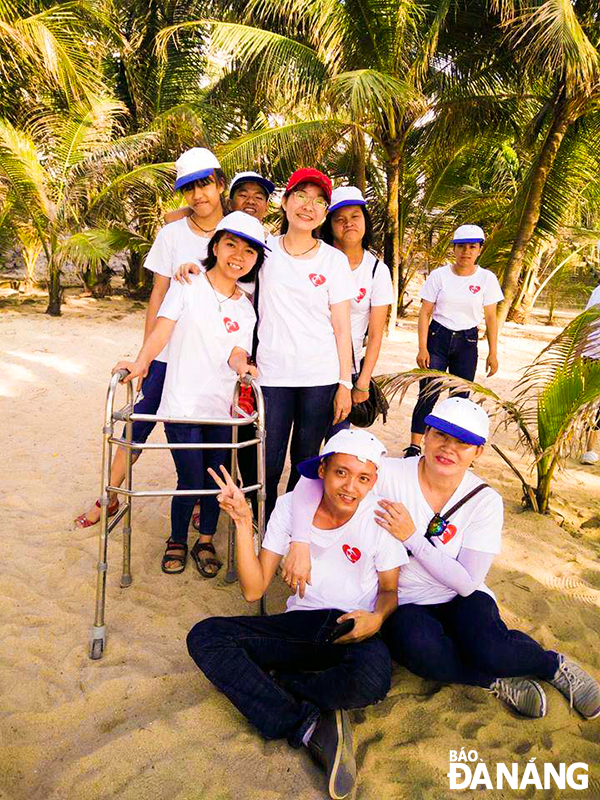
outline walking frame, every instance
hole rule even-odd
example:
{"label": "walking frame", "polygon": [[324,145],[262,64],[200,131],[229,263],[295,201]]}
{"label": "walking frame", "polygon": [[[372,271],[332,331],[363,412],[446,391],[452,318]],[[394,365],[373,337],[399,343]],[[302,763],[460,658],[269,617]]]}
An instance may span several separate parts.
{"label": "walking frame", "polygon": [[[108,536],[124,518],[123,537],[123,559],[120,586],[126,588],[132,585],[131,562],[131,523],[132,501],[133,497],[152,497],[217,495],[220,489],[154,490],[132,490],[132,450],[187,449],[228,449],[232,451],[231,474],[234,483],[238,477],[237,451],[246,447],[257,446],[257,483],[240,489],[245,493],[257,490],[257,529],[259,546],[263,541],[265,521],[265,415],[263,395],[257,382],[248,376],[238,379],[234,389],[232,409],[243,414],[238,407],[240,384],[250,385],[253,391],[256,409],[253,414],[236,417],[204,419],[168,418],[134,412],[133,382],[127,383],[127,403],[118,411],[113,410],[117,386],[128,374],[127,370],[120,370],[112,376],[107,393],[103,434],[101,489],[100,502],[101,512],[94,623],[91,630],[90,658],[96,660],[101,658],[106,645],[106,632],[105,613]],[[145,421],[229,426],[232,432],[230,443],[137,443],[132,441],[132,424],[136,421]],[[110,474],[114,445],[126,448],[126,473],[124,487],[110,486]],[[230,518],[228,528],[228,543],[226,583],[236,581],[235,562],[235,526]],[[109,491],[126,497],[113,519],[108,519]],[[256,437],[248,441],[238,443],[238,427],[255,423]],[[125,422],[125,438],[114,436],[115,422]],[[265,614],[264,596],[260,602],[260,612]]]}

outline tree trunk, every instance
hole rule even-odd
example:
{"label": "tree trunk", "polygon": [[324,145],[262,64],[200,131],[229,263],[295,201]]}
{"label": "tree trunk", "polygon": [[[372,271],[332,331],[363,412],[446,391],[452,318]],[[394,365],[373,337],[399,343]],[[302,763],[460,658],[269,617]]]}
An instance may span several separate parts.
{"label": "tree trunk", "polygon": [[392,303],[388,327],[390,333],[395,331],[398,313],[398,299],[401,280],[400,245],[399,206],[398,201],[400,168],[398,155],[388,153],[388,161],[386,165],[387,189],[386,217],[385,226],[385,249],[384,256],[386,262],[391,269],[394,292],[396,302]]}
{"label": "tree trunk", "polygon": [[574,119],[565,102],[561,91],[561,97],[556,105],[552,122],[531,175],[531,181],[514,243],[505,269],[503,285],[504,299],[498,310],[498,321],[500,327],[504,324],[517,293],[523,267],[524,258],[540,215],[541,202],[546,181],[564,137]]}
{"label": "tree trunk", "polygon": [[543,242],[538,246],[537,251],[531,260],[525,271],[520,290],[511,310],[508,318],[521,324],[526,324],[532,311],[534,303],[537,293],[537,289],[540,283],[539,274],[543,258],[550,246],[548,242]]}
{"label": "tree trunk", "polygon": [[366,191],[366,175],[365,152],[365,144],[363,132],[354,127],[353,134],[354,174],[356,185],[364,195]]}
{"label": "tree trunk", "polygon": [[56,263],[52,255],[48,264],[49,278],[48,287],[49,299],[49,303],[45,313],[54,316],[61,316],[62,291],[60,283],[60,268]]}
{"label": "tree trunk", "polygon": [[551,459],[547,458],[541,458],[537,465],[537,484],[535,492],[539,509],[539,513],[543,514],[548,513],[548,509],[550,494],[550,488],[557,462],[556,458]]}

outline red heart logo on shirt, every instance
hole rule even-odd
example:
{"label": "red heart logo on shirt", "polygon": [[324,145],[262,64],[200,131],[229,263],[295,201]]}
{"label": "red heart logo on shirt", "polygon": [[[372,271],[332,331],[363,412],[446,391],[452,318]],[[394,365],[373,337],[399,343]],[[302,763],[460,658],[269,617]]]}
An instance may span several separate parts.
{"label": "red heart logo on shirt", "polygon": [[470,285],[469,288],[470,291],[474,294],[478,293],[479,292],[481,288],[480,286]]}
{"label": "red heart logo on shirt", "polygon": [[454,537],[457,532],[456,527],[452,524],[448,524],[440,538],[442,544],[446,544]]}
{"label": "red heart logo on shirt", "polygon": [[341,547],[345,555],[352,564],[359,560],[361,556],[361,552],[358,548],[354,547],[350,547],[349,545],[345,544]]}
{"label": "red heart logo on shirt", "polygon": [[232,319],[225,317],[227,318],[223,318],[223,322],[228,333],[229,332],[235,332],[239,330],[239,325],[236,321],[230,320]]}
{"label": "red heart logo on shirt", "polygon": [[312,273],[308,276],[314,286],[318,287],[326,282],[326,277],[321,274]]}
{"label": "red heart logo on shirt", "polygon": [[356,302],[359,302],[365,297],[366,293],[366,289],[364,288],[360,288],[358,296],[356,298]]}

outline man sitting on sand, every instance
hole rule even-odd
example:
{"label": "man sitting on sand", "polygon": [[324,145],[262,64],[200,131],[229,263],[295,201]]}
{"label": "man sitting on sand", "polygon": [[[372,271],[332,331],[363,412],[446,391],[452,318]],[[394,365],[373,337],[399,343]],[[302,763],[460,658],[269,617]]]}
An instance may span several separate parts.
{"label": "man sitting on sand", "polygon": [[[405,547],[377,525],[374,514],[378,498],[371,492],[385,447],[377,438],[365,430],[343,430],[327,441],[322,454],[298,464],[300,474],[323,479],[323,496],[312,521],[312,581],[301,598],[298,592],[289,598],[286,613],[269,616],[211,617],[192,627],[187,639],[190,655],[207,677],[267,739],[286,738],[293,748],[305,746],[326,770],[331,798],[344,798],[351,792],[357,776],[347,709],[364,707],[384,699],[390,687],[391,658],[378,633],[383,621],[396,609],[399,566],[409,562]],[[239,581],[246,601],[255,601],[263,596],[291,542],[291,492],[279,498],[271,516],[260,554],[255,554],[252,529],[252,513],[243,494],[223,466],[223,478],[211,473],[221,489],[219,504],[235,522]],[[336,638],[344,621],[352,630]]]}

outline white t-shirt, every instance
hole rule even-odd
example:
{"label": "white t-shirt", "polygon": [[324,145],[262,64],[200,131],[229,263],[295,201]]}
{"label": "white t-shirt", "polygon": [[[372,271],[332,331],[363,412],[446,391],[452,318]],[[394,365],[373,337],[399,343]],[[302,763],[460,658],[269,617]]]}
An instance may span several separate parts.
{"label": "white t-shirt", "polygon": [[157,315],[177,321],[169,345],[169,356],[161,402],[157,414],[174,418],[229,417],[236,375],[227,362],[235,346],[251,352],[253,330],[256,317],[252,305],[244,294],[235,301],[217,293],[222,309],[219,313],[218,302],[204,272],[199,275],[190,275],[191,284],[180,284],[173,280]]}
{"label": "white t-shirt", "polygon": [[357,289],[356,293],[351,302],[351,321],[353,348],[355,363],[353,367],[353,372],[358,372],[361,360],[365,354],[364,339],[368,329],[371,307],[386,306],[394,302],[393,286],[389,268],[380,260],[373,276],[376,259],[375,255],[365,250],[361,264],[352,273]]}
{"label": "white t-shirt", "polygon": [[484,318],[484,307],[503,300],[503,294],[497,278],[492,271],[477,266],[475,273],[469,276],[457,276],[449,264],[436,269],[429,275],[420,291],[420,298],[434,304],[433,320],[453,331],[467,330],[478,326]]}
{"label": "white t-shirt", "polygon": [[[311,584],[307,585],[304,598],[300,598],[298,592],[287,600],[286,611],[336,608],[347,612],[357,610],[374,611],[379,585],[378,572],[383,572],[408,563],[408,555],[403,545],[375,523],[374,514],[379,498],[371,492],[361,502],[352,518],[341,527],[331,530],[323,530],[311,526]],[[262,547],[281,556],[286,556],[290,545],[292,529],[292,492],[279,497],[269,521]]]}
{"label": "white t-shirt", "polygon": [[[594,324],[594,331],[589,335],[587,343],[582,353],[583,356],[595,359],[600,359],[600,321],[596,321]],[[584,311],[586,311],[596,306],[600,305],[600,286],[598,286],[592,292]]]}
{"label": "white t-shirt", "polygon": [[260,271],[257,367],[261,384],[267,386],[302,387],[335,384],[340,378],[337,347],[331,320],[331,305],[353,298],[357,292],[347,257],[340,251],[322,242],[315,256],[307,260],[295,259],[287,255],[280,245],[280,237],[270,237],[268,244],[272,249]]}
{"label": "white t-shirt", "polygon": [[[462,547],[472,550],[495,554],[500,552],[503,521],[503,505],[501,495],[491,488],[486,488],[468,501],[451,516],[448,527],[442,536],[432,538],[431,542],[447,556],[456,559]],[[421,491],[418,476],[418,465],[420,456],[405,459],[385,458],[379,468],[375,489],[379,495],[394,502],[404,503],[411,516],[417,531],[424,533],[434,513]],[[400,571],[398,589],[399,605],[413,603],[425,605],[449,602],[457,593],[437,580],[411,556],[409,564]],[[483,481],[468,470],[455,492],[442,510],[449,510],[462,498]],[[493,593],[483,583],[477,588],[494,597]]]}
{"label": "white t-shirt", "polygon": [[[208,243],[211,237],[202,237],[195,234],[189,227],[187,218],[183,218],[172,223],[165,225],[158,233],[144,263],[144,267],[155,273],[171,279],[181,264],[189,262],[201,266],[201,261],[206,258]],[[168,344],[155,359],[166,363],[168,359]]]}

